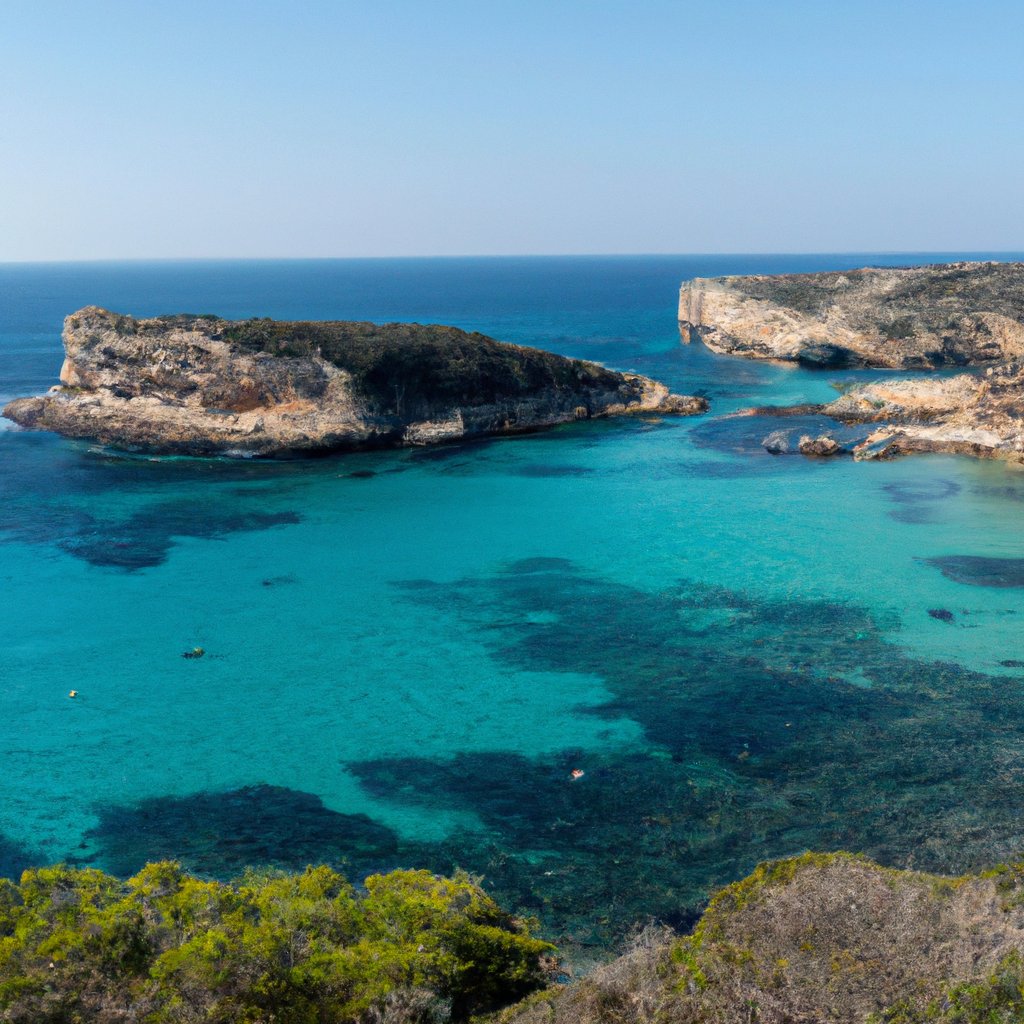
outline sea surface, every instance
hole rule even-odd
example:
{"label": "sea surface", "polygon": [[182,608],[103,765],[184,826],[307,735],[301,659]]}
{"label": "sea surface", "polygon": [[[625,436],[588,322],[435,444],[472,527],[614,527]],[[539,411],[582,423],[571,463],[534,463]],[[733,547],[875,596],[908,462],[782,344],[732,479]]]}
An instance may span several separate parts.
{"label": "sea surface", "polygon": [[818,371],[732,359],[679,340],[677,289],[684,277],[932,262],[965,254],[839,256],[440,259],[0,265],[0,399],[42,392],[58,378],[62,317],[88,303],[139,316],[173,313],[441,322],[646,374],[712,403],[704,417],[585,422],[514,439],[283,462],[135,457],[42,433],[0,430],[0,758],[0,875],[60,860],[128,875],[153,858],[174,857],[199,873],[231,879],[249,867],[294,869],[327,860],[354,878],[397,866],[473,871],[506,907],[539,919],[545,934],[582,947],[609,948],[650,917],[686,927],[713,891],[768,858],[843,847],[890,864],[958,874],[1021,855],[1024,830],[1024,473],[999,463],[933,455],[879,463],[766,454],[760,440],[774,429],[816,434],[826,422],[728,416],[746,406],[827,401],[844,383],[883,372]]}

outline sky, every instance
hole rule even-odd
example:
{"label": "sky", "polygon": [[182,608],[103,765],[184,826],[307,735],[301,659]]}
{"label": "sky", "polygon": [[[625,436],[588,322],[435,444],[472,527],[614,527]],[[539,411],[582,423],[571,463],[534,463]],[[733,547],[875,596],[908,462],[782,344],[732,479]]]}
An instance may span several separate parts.
{"label": "sky", "polygon": [[0,261],[157,258],[644,253],[1024,250],[1024,3],[999,2],[654,0],[567,2],[560,0],[334,0],[133,0],[129,2],[0,1]]}

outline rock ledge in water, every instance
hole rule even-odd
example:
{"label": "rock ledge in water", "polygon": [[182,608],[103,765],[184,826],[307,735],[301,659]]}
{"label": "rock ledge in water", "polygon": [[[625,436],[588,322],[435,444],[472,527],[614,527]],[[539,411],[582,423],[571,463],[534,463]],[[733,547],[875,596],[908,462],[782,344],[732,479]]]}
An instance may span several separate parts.
{"label": "rock ledge in water", "polygon": [[817,457],[827,457],[837,454],[842,450],[840,443],[825,434],[813,439],[808,434],[800,437],[798,449],[802,455]]}
{"label": "rock ledge in water", "polygon": [[334,450],[426,444],[484,435],[527,432],[578,419],[635,413],[694,414],[708,410],[705,399],[671,394],[667,387],[647,378],[441,326],[347,322],[228,321],[214,316],[183,315],[138,319],[89,306],[66,318],[63,336],[66,354],[59,385],[43,396],[13,400],[3,414],[26,429],[43,429],[133,450],[194,455],[268,456]]}
{"label": "rock ledge in water", "polygon": [[[884,380],[847,388],[834,402],[813,407],[814,412],[847,424],[863,423],[877,426],[852,452],[857,460],[886,459],[917,452],[951,453],[1024,464],[1024,364],[1010,364],[950,377]],[[807,406],[742,410],[744,414],[782,416],[806,412]]]}

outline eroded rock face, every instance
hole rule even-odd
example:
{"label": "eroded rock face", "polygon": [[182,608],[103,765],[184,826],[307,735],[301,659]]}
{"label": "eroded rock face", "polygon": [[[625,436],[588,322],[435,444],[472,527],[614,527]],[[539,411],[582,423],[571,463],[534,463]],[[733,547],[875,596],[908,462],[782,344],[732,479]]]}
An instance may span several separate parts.
{"label": "eroded rock face", "polygon": [[799,439],[798,449],[801,454],[813,457],[827,457],[840,453],[842,449],[840,443],[825,434],[813,439],[808,435],[804,435]]}
{"label": "eroded rock face", "polygon": [[1024,463],[1024,364],[1011,364],[988,369],[984,374],[963,374],[941,379],[878,381],[850,390],[822,408],[823,413],[846,423],[876,423],[880,425],[854,453],[857,459],[888,458],[914,452],[948,452]]}
{"label": "eroded rock face", "polygon": [[871,268],[842,272],[696,279],[682,283],[678,319],[684,342],[698,338],[714,351],[753,358],[795,361],[817,368],[864,366],[931,369],[942,366],[964,366],[1024,358],[1024,264],[987,262],[907,268]]}
{"label": "eroded rock face", "polygon": [[581,418],[637,413],[692,414],[707,411],[705,399],[675,395],[657,381],[446,327],[342,322],[233,321],[185,315],[140,320],[91,306],[67,317],[63,334],[66,356],[59,384],[43,396],[10,401],[3,414],[26,429],[44,429],[134,450],[179,454],[265,456],[342,449],[425,444],[474,436],[530,431]]}
{"label": "eroded rock face", "polygon": [[[873,424],[877,425],[852,451],[857,460],[890,458],[917,452],[941,452],[1024,463],[1024,362],[989,367],[985,372],[959,374],[951,377],[883,380],[849,388],[830,404],[786,407],[761,407],[742,410],[737,414],[781,417],[810,414],[824,415],[847,424]],[[806,455],[836,454],[843,447],[825,435],[819,439],[800,438],[799,450]],[[789,436],[784,430],[770,433],[763,443],[769,451],[785,451],[774,439]]]}

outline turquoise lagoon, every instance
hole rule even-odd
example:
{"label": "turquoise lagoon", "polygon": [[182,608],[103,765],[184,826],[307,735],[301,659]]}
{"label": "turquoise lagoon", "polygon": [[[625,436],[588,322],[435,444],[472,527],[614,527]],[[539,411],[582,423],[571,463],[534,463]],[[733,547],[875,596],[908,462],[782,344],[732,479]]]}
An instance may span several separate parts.
{"label": "turquoise lagoon", "polygon": [[540,919],[548,935],[587,944],[613,944],[638,920],[691,921],[710,892],[767,858],[842,846],[891,864],[957,873],[1018,855],[1024,845],[1024,562],[1024,474],[1000,464],[933,455],[880,464],[766,455],[759,441],[779,426],[812,433],[823,423],[726,416],[742,406],[827,401],[837,381],[878,375],[820,372],[732,360],[678,340],[675,293],[683,277],[910,262],[870,256],[348,261],[24,266],[0,268],[0,390],[5,398],[45,389],[60,369],[60,318],[88,301],[138,315],[177,312],[443,322],[645,373],[713,403],[707,417],[582,423],[531,436],[447,447],[280,462],[137,458],[39,433],[0,432],[0,600],[2,604],[0,867],[9,875],[29,864],[64,860],[128,874],[148,859],[174,856],[201,873],[232,878],[249,866],[295,868],[326,859],[356,877],[396,865],[471,869],[507,904]]}

